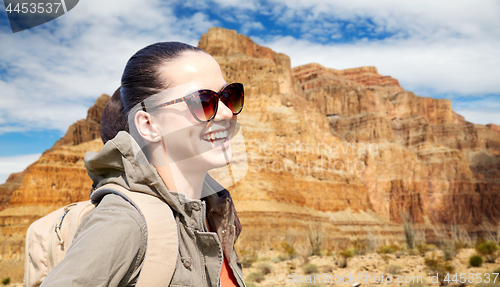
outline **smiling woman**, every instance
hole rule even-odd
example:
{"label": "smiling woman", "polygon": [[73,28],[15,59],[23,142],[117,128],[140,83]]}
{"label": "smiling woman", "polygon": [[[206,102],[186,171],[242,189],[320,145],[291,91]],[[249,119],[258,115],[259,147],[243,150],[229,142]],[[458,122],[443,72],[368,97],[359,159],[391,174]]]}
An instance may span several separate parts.
{"label": "smiling woman", "polygon": [[[94,182],[93,187],[97,188],[112,183],[132,191],[157,197],[172,210],[175,219],[178,238],[177,252],[169,257],[176,258],[175,269],[169,282],[162,282],[161,286],[244,286],[241,266],[234,248],[235,241],[241,231],[241,227],[230,194],[208,175],[208,171],[228,165],[232,158],[231,141],[235,132],[237,116],[243,109],[243,85],[237,83],[227,84],[216,61],[207,53],[197,48],[179,42],[164,42],[148,46],[137,52],[128,62],[122,77],[121,87],[117,90],[103,112],[101,123],[101,134],[105,145],[98,154],[88,153],[85,160],[88,173]],[[110,193],[103,197],[99,204],[82,222],[64,259],[50,272],[41,286],[136,286],[144,260],[149,232],[140,212],[119,195]],[[90,197],[96,202],[98,196],[95,191]],[[159,251],[149,247],[148,254]]]}

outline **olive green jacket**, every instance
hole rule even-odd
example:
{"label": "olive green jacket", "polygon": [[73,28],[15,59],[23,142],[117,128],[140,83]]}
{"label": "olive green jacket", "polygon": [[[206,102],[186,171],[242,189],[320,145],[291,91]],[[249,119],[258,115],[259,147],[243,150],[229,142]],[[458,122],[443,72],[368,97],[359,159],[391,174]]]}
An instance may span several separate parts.
{"label": "olive green jacket", "polygon": [[[85,162],[88,172],[94,183],[93,187],[97,188],[107,183],[115,183],[134,191],[146,193],[163,199],[172,209],[177,225],[179,246],[176,267],[169,286],[220,286],[220,273],[225,255],[239,285],[244,287],[242,268],[234,248],[234,243],[242,229],[228,191],[224,189],[201,200],[190,200],[183,193],[172,192],[168,190],[154,167],[148,164],[142,164],[145,159],[137,144],[127,132],[119,132],[115,138],[107,142],[99,153],[88,152],[85,158]],[[141,268],[144,257],[147,237],[147,228],[139,212],[130,204],[118,195],[110,194],[104,196],[94,193],[90,199],[100,204],[82,222],[65,257],[48,275],[41,286],[134,286]],[[207,175],[206,181],[212,186],[218,184]],[[206,215],[212,231],[217,232],[208,232],[205,219]]]}

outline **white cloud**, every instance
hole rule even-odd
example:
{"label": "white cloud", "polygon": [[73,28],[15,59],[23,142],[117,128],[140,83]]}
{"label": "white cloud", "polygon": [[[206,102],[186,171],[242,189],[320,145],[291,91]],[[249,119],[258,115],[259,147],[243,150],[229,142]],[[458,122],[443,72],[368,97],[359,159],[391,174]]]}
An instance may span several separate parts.
{"label": "white cloud", "polygon": [[246,22],[241,25],[241,33],[245,34],[252,30],[265,30],[264,26],[259,22],[252,21],[250,22]]}
{"label": "white cloud", "polygon": [[16,156],[4,157],[0,157],[0,184],[4,183],[10,174],[22,171],[31,164],[37,160],[38,160],[41,154],[30,154],[26,155]]}
{"label": "white cloud", "polygon": [[465,120],[476,124],[482,124],[484,125],[492,123],[496,124],[500,124],[496,119],[500,119],[500,112],[499,110],[493,111],[495,110],[473,109],[455,109],[455,112],[463,116],[464,116]]}
{"label": "white cloud", "polygon": [[8,131],[25,131],[33,129],[58,129],[65,131],[69,125],[85,116],[90,103],[104,92],[111,95],[120,83],[121,75],[128,59],[138,50],[154,42],[167,41],[179,41],[197,45],[201,33],[207,32],[209,27],[217,25],[218,21],[210,19],[202,13],[196,13],[182,17],[177,17],[167,3],[158,0],[145,2],[136,0],[128,1],[104,1],[91,0],[79,2],[77,6],[67,14],[54,21],[35,28],[14,34],[8,31],[0,32],[2,56],[0,65],[6,68],[8,73],[0,82],[0,133]]}
{"label": "white cloud", "polygon": [[436,43],[421,43],[417,41],[394,41],[390,43],[372,42],[368,41],[362,44],[320,44],[305,40],[301,40],[290,37],[278,37],[260,44],[266,45],[277,51],[290,55],[293,66],[316,62],[330,68],[341,69],[363,66],[376,66],[381,74],[396,77],[405,89],[414,90],[423,87],[434,90],[438,93],[451,92],[464,95],[469,94],[499,93],[500,85],[496,72],[500,63],[500,59],[496,48],[500,43],[475,43],[466,41],[454,40]]}

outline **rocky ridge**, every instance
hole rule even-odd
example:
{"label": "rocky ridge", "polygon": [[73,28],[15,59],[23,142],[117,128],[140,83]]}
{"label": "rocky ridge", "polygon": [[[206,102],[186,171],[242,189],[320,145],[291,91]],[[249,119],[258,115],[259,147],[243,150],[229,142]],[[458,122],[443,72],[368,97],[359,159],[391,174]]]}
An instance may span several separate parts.
{"label": "rocky ridge", "polygon": [[[381,152],[375,156],[371,155],[362,159],[366,166],[361,176],[370,196],[375,212],[397,223],[402,210],[409,210],[416,222],[422,222],[426,219],[451,224],[466,224],[477,225],[486,221],[497,224],[500,213],[498,196],[499,184],[500,140],[494,125],[476,125],[466,122],[463,117],[451,111],[451,101],[443,99],[423,98],[401,89],[396,82],[387,80],[380,76],[371,76],[374,80],[353,84],[352,76],[342,78],[342,72],[325,68],[317,64],[312,64],[293,68],[292,73],[300,84],[305,97],[328,119],[331,133],[353,144],[368,143],[377,143]],[[359,74],[366,74],[366,68],[359,68]],[[354,69],[349,69],[347,74],[352,75]]]}

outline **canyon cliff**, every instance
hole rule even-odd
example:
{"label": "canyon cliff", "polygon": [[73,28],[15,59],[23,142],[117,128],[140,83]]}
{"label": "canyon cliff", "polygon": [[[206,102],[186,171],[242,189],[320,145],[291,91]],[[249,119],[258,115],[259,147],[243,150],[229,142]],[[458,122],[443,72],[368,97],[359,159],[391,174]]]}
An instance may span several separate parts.
{"label": "canyon cliff", "polygon": [[[324,234],[324,249],[341,246],[362,235],[377,234],[386,240],[402,240],[401,215],[408,212],[416,223],[427,224],[434,221],[465,226],[474,233],[482,223],[498,224],[500,215],[500,129],[495,125],[486,126],[469,123],[452,110],[450,100],[425,98],[404,90],[393,77],[380,75],[375,67],[362,67],[343,70],[330,69],[315,63],[292,68],[289,56],[255,44],[250,38],[222,28],[212,28],[200,38],[199,47],[212,55],[220,65],[226,81],[243,83],[245,88],[245,108],[238,117],[245,140],[249,169],[245,177],[230,189],[244,230],[237,243],[240,249],[275,249],[282,241],[294,245],[299,250],[307,250],[310,229],[320,228]],[[21,174],[15,176],[0,187],[0,197],[7,208],[0,212],[0,235],[3,240],[0,272],[6,270],[7,263],[22,268],[24,234],[30,223],[47,212],[72,202],[87,199],[91,181],[86,175],[82,159],[87,150],[98,151],[102,146],[99,135],[99,115],[110,96],[102,95],[89,111],[87,118],[72,125],[66,135]]]}

